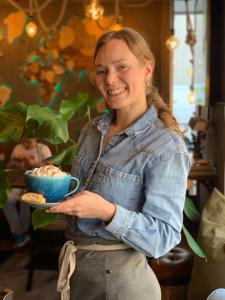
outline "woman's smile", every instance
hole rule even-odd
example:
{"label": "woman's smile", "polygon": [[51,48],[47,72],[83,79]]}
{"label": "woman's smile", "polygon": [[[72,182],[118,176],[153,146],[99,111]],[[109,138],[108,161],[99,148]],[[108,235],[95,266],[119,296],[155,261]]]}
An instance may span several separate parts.
{"label": "woman's smile", "polygon": [[114,97],[119,96],[128,90],[127,89],[126,87],[120,87],[118,88],[111,88],[107,89],[107,95],[111,97]]}

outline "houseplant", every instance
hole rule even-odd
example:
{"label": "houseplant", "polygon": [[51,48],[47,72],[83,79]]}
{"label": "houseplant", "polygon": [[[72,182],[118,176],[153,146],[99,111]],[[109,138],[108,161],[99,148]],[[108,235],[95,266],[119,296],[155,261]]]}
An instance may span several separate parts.
{"label": "houseplant", "polygon": [[[92,99],[87,92],[80,92],[71,98],[66,100],[62,100],[59,105],[58,110],[56,110],[49,106],[42,106],[38,104],[28,105],[24,103],[10,103],[3,106],[0,110],[0,143],[15,142],[19,142],[22,138],[35,137],[55,146],[54,156],[47,160],[56,165],[62,167],[72,164],[72,158],[74,157],[76,150],[76,143],[70,136],[68,127],[69,123],[72,119],[85,119],[90,120],[90,114],[96,103],[97,99]],[[10,187],[7,178],[7,170],[6,172],[2,163],[0,166],[0,208],[4,207],[4,205],[7,199],[7,191]],[[53,221],[52,216],[46,214],[41,210],[33,211],[32,218],[34,227],[44,226],[48,223]],[[58,145],[66,143],[66,149],[61,151],[58,150]]]}

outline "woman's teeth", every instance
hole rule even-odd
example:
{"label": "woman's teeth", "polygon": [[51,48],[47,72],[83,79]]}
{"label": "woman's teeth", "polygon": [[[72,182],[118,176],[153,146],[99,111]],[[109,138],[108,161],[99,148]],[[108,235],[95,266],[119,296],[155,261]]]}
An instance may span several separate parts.
{"label": "woman's teeth", "polygon": [[109,89],[107,92],[107,93],[109,96],[113,96],[118,95],[122,93],[127,89],[125,87],[123,88]]}

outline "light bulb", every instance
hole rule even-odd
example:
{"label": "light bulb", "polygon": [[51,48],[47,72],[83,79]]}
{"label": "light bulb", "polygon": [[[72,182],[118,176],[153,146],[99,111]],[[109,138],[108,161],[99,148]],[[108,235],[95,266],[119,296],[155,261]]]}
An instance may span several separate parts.
{"label": "light bulb", "polygon": [[103,17],[104,9],[100,4],[99,4],[97,0],[91,0],[89,4],[87,5],[85,9],[86,15],[87,18],[91,18],[95,20],[99,19],[102,15]]}
{"label": "light bulb", "polygon": [[194,104],[195,102],[195,93],[193,89],[191,89],[188,94],[187,99],[188,103],[190,104]]}
{"label": "light bulb", "polygon": [[122,29],[122,27],[121,18],[116,18],[116,20],[114,24],[113,24],[111,29],[114,31],[118,31]]}
{"label": "light bulb", "polygon": [[28,36],[32,38],[36,35],[37,31],[37,26],[33,21],[29,21],[25,27],[25,31]]}
{"label": "light bulb", "polygon": [[188,70],[188,74],[189,78],[193,78],[193,67],[190,67]]}
{"label": "light bulb", "polygon": [[172,50],[176,49],[179,45],[180,43],[178,39],[173,35],[172,35],[168,37],[165,43],[166,47],[170,50]]}

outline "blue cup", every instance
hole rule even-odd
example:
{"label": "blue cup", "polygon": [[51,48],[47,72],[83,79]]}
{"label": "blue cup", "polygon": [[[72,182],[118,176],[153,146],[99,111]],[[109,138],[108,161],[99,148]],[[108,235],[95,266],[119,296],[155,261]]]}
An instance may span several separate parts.
{"label": "blue cup", "polygon": [[[49,203],[55,203],[71,195],[77,191],[80,183],[78,178],[72,176],[68,174],[67,175],[57,176],[37,176],[31,175],[32,171],[33,170],[29,170],[25,172],[25,182],[27,190],[30,192],[42,194],[46,198],[46,202]],[[71,181],[75,181],[75,187],[69,192]]]}

